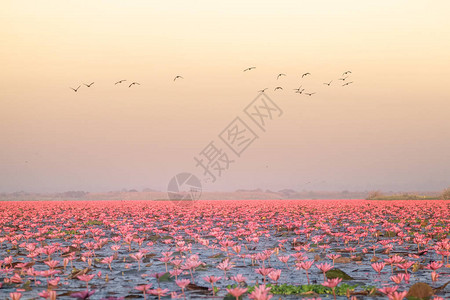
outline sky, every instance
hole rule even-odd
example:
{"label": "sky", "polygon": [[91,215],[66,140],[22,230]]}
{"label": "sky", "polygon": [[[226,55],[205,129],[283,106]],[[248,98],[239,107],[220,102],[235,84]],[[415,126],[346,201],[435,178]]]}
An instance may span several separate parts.
{"label": "sky", "polygon": [[[0,192],[58,192],[71,190],[102,191],[151,188],[165,191],[171,178],[185,171],[199,178],[205,191],[231,191],[237,189],[349,190],[354,191],[438,191],[450,186],[450,34],[450,1],[359,1],[297,1],[69,1],[0,1]],[[237,116],[249,129],[241,136],[243,145],[250,132],[257,136],[238,157],[220,136]],[[262,99],[269,99],[280,109],[271,120],[266,118],[264,131],[245,114],[245,107]],[[216,177],[214,181],[195,160],[208,153],[212,155],[211,148],[219,151],[208,170]],[[339,81],[345,71],[352,71],[347,79]],[[305,89],[301,95],[293,90],[301,86]],[[231,162],[225,169],[224,158]],[[214,166],[222,166],[221,174]],[[258,91],[265,88],[264,97]],[[141,83],[128,87],[134,81]],[[287,74],[277,79],[279,73]]]}

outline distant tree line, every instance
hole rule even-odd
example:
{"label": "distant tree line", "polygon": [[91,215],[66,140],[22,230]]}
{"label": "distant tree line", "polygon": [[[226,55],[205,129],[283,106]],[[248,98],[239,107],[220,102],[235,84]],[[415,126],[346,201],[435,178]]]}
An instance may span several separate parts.
{"label": "distant tree line", "polygon": [[421,195],[410,193],[403,193],[388,195],[383,194],[381,191],[374,191],[370,192],[366,198],[366,200],[450,200],[450,188],[447,188],[439,194],[433,195]]}

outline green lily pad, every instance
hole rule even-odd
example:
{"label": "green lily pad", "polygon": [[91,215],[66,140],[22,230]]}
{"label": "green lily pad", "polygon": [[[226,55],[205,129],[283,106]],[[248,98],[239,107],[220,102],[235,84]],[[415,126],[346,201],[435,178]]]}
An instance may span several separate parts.
{"label": "green lily pad", "polygon": [[343,271],[337,268],[335,268],[326,272],[326,277],[329,279],[340,278],[344,280],[351,280],[355,279],[353,278],[347,274]]}
{"label": "green lily pad", "polygon": [[159,282],[165,282],[170,281],[172,280],[169,272],[166,273],[159,278]]}

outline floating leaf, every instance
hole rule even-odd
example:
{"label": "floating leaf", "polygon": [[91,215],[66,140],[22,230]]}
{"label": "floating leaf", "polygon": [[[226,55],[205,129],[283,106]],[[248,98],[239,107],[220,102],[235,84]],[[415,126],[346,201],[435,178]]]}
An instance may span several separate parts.
{"label": "floating leaf", "polygon": [[418,282],[411,286],[408,292],[407,297],[414,297],[420,299],[426,299],[430,298],[433,294],[433,289],[427,284],[422,282]]}
{"label": "floating leaf", "polygon": [[350,263],[352,260],[348,257],[339,257],[335,259],[334,262],[337,263]]}
{"label": "floating leaf", "polygon": [[164,273],[159,279],[159,282],[165,282],[173,280],[171,278],[171,276],[169,272],[166,272],[168,273]]}
{"label": "floating leaf", "polygon": [[340,278],[344,280],[351,280],[355,279],[353,278],[347,274],[343,271],[337,268],[335,268],[326,272],[326,277],[329,279]]}

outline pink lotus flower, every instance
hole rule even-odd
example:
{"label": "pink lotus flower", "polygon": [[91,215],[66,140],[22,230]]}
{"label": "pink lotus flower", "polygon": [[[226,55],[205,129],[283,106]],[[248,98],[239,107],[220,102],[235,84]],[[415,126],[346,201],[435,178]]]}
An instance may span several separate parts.
{"label": "pink lotus flower", "polygon": [[204,280],[210,283],[211,283],[212,287],[213,296],[215,296],[214,283],[221,279],[223,277],[216,277],[212,275],[211,276],[203,277],[202,276],[203,280]]}
{"label": "pink lotus flower", "polygon": [[83,300],[88,299],[91,295],[95,293],[95,290],[91,291],[87,290],[79,292],[73,293],[69,296],[71,297]]}
{"label": "pink lotus flower", "polygon": [[95,274],[90,275],[85,274],[77,276],[78,279],[82,281],[86,282],[86,286],[87,290],[89,289],[88,286],[89,281],[93,279],[95,276]]}
{"label": "pink lotus flower", "polygon": [[377,289],[382,293],[386,294],[387,295],[394,293],[398,288],[398,286],[391,286],[393,287],[388,286],[380,289]]}
{"label": "pink lotus flower", "polygon": [[82,275],[77,276],[78,279],[82,281],[88,282],[94,278],[95,276],[95,274],[90,275],[84,274]]}
{"label": "pink lotus flower", "polygon": [[443,265],[443,263],[441,262],[436,262],[434,261],[430,263],[424,268],[429,269],[435,271],[442,267]]}
{"label": "pink lotus flower", "polygon": [[170,270],[169,273],[173,278],[174,276],[177,281],[177,276],[181,274],[182,272],[182,270],[178,269],[173,269],[175,270]]}
{"label": "pink lotus flower", "polygon": [[135,254],[130,254],[130,256],[138,262],[138,269],[140,272],[140,263],[142,259],[144,256],[145,255],[141,252],[139,252]]}
{"label": "pink lotus flower", "polygon": [[56,277],[56,278],[52,280],[48,280],[47,283],[48,281],[48,285],[55,286],[57,286],[58,285],[60,281],[60,277]]}
{"label": "pink lotus flower", "polygon": [[385,263],[383,262],[379,262],[381,263],[372,263],[371,265],[374,270],[380,275],[380,274],[382,270],[385,267]]}
{"label": "pink lotus flower", "polygon": [[57,295],[56,292],[57,291],[49,290],[45,290],[37,294],[40,296],[46,299],[53,300],[55,300]]}
{"label": "pink lotus flower", "polygon": [[169,292],[171,291],[168,289],[162,289],[158,287],[157,289],[150,290],[150,294],[155,295],[157,295],[159,300],[160,300],[161,296],[166,296],[164,295],[168,293]]}
{"label": "pink lotus flower", "polygon": [[335,287],[343,280],[340,278],[336,278],[332,279],[328,279],[326,282],[322,283],[323,286],[330,287],[332,290],[334,298],[336,300]]}
{"label": "pink lotus flower", "polygon": [[327,257],[331,259],[332,259],[333,263],[333,267],[334,265],[334,263],[337,258],[341,257],[341,255],[337,254],[328,254]]}
{"label": "pink lotus flower", "polygon": [[324,280],[325,282],[326,280],[326,272],[331,271],[329,270],[333,269],[333,266],[327,263],[323,263],[321,264],[316,264],[316,267],[323,272]]}
{"label": "pink lotus flower", "polygon": [[186,289],[186,286],[190,284],[190,280],[188,279],[182,279],[180,280],[176,280],[176,283],[183,291],[185,287]]}
{"label": "pink lotus flower", "polygon": [[13,300],[19,300],[21,297],[23,295],[19,292],[13,292],[9,294],[10,298]]}
{"label": "pink lotus flower", "polygon": [[44,263],[50,267],[50,269],[54,269],[59,263],[59,261],[53,260],[49,261],[45,261]]}
{"label": "pink lotus flower", "polygon": [[272,270],[268,275],[268,276],[271,280],[275,281],[276,285],[280,277],[281,273],[282,270],[280,269],[275,269],[277,270]]}
{"label": "pink lotus flower", "polygon": [[411,261],[408,261],[400,264],[397,264],[398,267],[405,270],[405,273],[408,273],[407,270],[409,268],[415,263]]}
{"label": "pink lotus flower", "polygon": [[308,284],[310,284],[310,281],[308,271],[311,267],[313,265],[314,261],[304,261],[296,264],[297,269],[303,269],[307,272],[306,273]]}
{"label": "pink lotus flower", "polygon": [[289,268],[287,263],[290,257],[289,255],[285,256],[280,256],[282,255],[278,256],[278,258],[282,263],[286,264],[287,269],[289,269]]}
{"label": "pink lotus flower", "polygon": [[403,300],[406,296],[408,292],[409,291],[404,291],[400,293],[396,291],[390,294],[388,294],[388,298],[391,300]]}
{"label": "pink lotus flower", "polygon": [[224,261],[218,264],[217,268],[222,269],[220,270],[224,271],[225,277],[226,279],[226,272],[230,270],[233,266],[231,264],[229,259],[225,259]]}
{"label": "pink lotus flower", "polygon": [[394,276],[391,276],[390,278],[394,283],[399,284],[403,281],[404,277],[405,274],[401,273]]}
{"label": "pink lotus flower", "polygon": [[328,287],[333,288],[337,286],[342,280],[341,278],[336,278],[332,279],[328,279],[326,282],[322,283],[322,285]]}
{"label": "pink lotus flower", "polygon": [[274,270],[271,268],[266,268],[262,267],[264,268],[259,268],[255,270],[255,272],[263,276],[263,280],[265,284],[266,281],[266,276]]}
{"label": "pink lotus flower", "polygon": [[5,265],[9,265],[11,268],[12,266],[13,259],[12,256],[7,256],[9,257],[5,257],[3,261],[3,262]]}
{"label": "pink lotus flower", "polygon": [[114,256],[108,256],[110,257],[106,257],[101,260],[101,263],[106,264],[108,264],[108,266],[110,270],[111,271],[112,271],[111,264],[113,262]]}
{"label": "pink lotus flower", "polygon": [[231,279],[232,280],[238,282],[236,283],[241,283],[246,281],[248,279],[241,274],[237,274],[236,276],[232,276]]}
{"label": "pink lotus flower", "polygon": [[111,249],[116,252],[122,247],[119,245],[112,245],[111,248]]}
{"label": "pink lotus flower", "polygon": [[16,273],[8,280],[12,283],[22,283],[23,281],[19,274],[17,273]]}
{"label": "pink lotus flower", "polygon": [[148,284],[146,285],[141,285],[133,287],[135,288],[135,289],[140,291],[143,292],[144,298],[145,300],[146,298],[146,294],[148,294],[149,293],[152,286],[152,284]]}
{"label": "pink lotus flower", "polygon": [[408,273],[402,274],[405,276],[403,276],[405,283],[409,284],[410,276],[410,274]]}
{"label": "pink lotus flower", "polygon": [[269,294],[271,288],[264,285],[260,285],[256,287],[255,288],[253,292],[249,294],[249,298],[251,299],[258,300],[269,300],[274,296]]}
{"label": "pink lotus flower", "polygon": [[247,288],[243,288],[238,287],[231,289],[227,288],[226,290],[233,296],[237,298],[235,299],[238,300],[240,296],[246,292],[247,292],[248,289]]}
{"label": "pink lotus flower", "polygon": [[431,274],[431,277],[433,282],[437,281],[439,276],[441,276],[435,271],[434,270]]}

